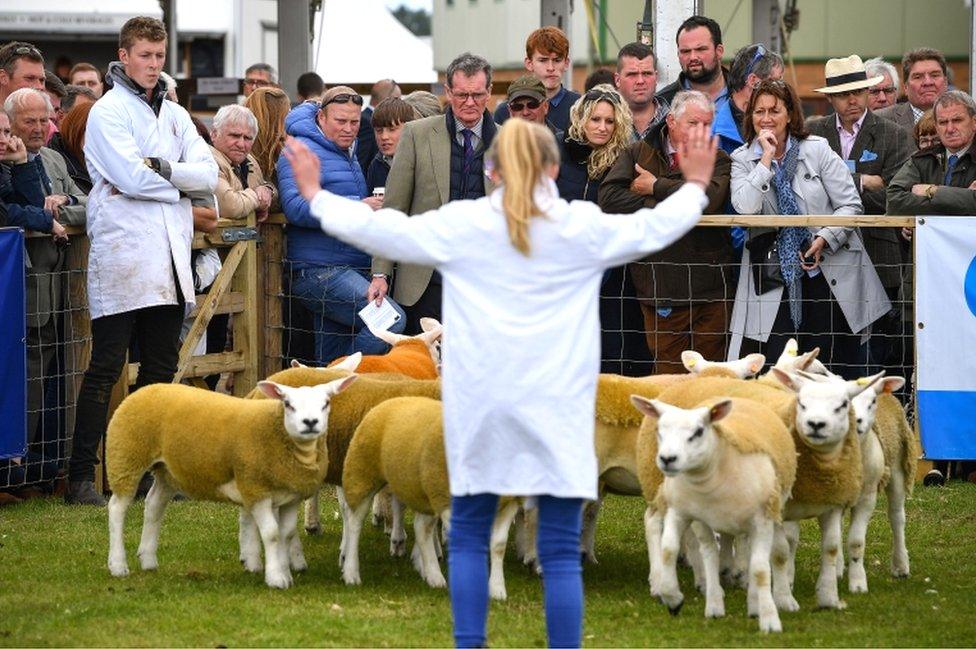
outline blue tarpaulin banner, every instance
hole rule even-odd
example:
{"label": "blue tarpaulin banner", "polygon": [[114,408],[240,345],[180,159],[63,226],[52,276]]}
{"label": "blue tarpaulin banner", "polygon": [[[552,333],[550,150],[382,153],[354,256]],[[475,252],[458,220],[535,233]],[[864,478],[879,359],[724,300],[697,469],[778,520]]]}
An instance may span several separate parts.
{"label": "blue tarpaulin banner", "polygon": [[17,228],[0,228],[0,458],[21,457],[26,453],[26,318],[24,247],[23,231]]}
{"label": "blue tarpaulin banner", "polygon": [[918,354],[917,378],[919,423],[926,458],[950,460],[976,459],[976,364],[972,360],[976,351],[976,217],[941,216],[919,218],[916,230],[916,335]]}

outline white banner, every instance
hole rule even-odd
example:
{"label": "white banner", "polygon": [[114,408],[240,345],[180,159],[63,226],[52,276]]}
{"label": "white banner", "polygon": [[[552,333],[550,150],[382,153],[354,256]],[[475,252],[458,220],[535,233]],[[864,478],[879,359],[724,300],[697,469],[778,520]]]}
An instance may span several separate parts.
{"label": "white banner", "polygon": [[925,217],[918,218],[916,230],[916,266],[915,303],[917,358],[917,383],[920,425],[926,457],[937,459],[976,459],[976,324],[976,217]]}

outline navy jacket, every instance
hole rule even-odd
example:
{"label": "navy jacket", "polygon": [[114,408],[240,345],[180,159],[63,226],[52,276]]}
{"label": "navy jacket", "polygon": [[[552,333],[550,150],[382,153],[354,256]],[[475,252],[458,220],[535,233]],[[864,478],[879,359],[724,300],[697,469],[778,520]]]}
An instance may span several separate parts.
{"label": "navy jacket", "polygon": [[[300,195],[290,164],[282,155],[277,164],[280,202],[287,221],[287,259],[297,268],[308,266],[345,265],[368,269],[372,258],[364,252],[324,233],[317,219],[310,214],[308,202]],[[321,163],[320,186],[333,193],[359,201],[367,195],[366,182],[354,151],[343,151],[319,129],[316,119],[319,108],[317,104],[303,103],[291,111],[285,119],[286,132],[302,141],[316,154]]]}
{"label": "navy jacket", "polygon": [[26,163],[14,165],[0,164],[0,213],[5,225],[29,230],[50,233],[54,220],[51,214],[43,209],[44,195],[38,170],[35,164]]}
{"label": "navy jacket", "polygon": [[560,197],[567,201],[578,200],[584,200],[596,203],[599,188],[603,178],[591,179],[588,174],[588,161],[593,149],[588,145],[567,137],[559,140],[561,159],[560,171],[556,181]]}

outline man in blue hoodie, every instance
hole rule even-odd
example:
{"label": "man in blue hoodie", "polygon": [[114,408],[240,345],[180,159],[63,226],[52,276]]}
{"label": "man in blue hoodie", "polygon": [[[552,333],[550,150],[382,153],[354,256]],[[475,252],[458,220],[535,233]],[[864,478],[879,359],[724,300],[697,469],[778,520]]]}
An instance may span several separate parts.
{"label": "man in blue hoodie", "polygon": [[761,42],[744,47],[737,51],[729,68],[727,78],[729,100],[716,111],[713,133],[720,136],[720,148],[729,154],[743,144],[743,127],[742,120],[753,89],[762,81],[769,79],[782,79],[784,72],[784,61],[778,53],[768,50]]}
{"label": "man in blue hoodie", "polygon": [[[359,351],[368,354],[383,354],[389,346],[372,335],[357,314],[366,304],[371,256],[324,233],[317,219],[309,214],[309,205],[298,190],[291,167],[283,155],[277,165],[281,203],[287,222],[287,261],[291,268],[291,291],[314,316],[317,361],[323,363]],[[356,156],[355,145],[361,117],[362,97],[349,87],[339,86],[328,89],[322,97],[321,104],[303,103],[291,111],[286,119],[286,132],[306,144],[318,157],[321,163],[320,182],[322,188],[345,197],[365,202],[375,209],[382,208],[382,198],[367,196],[366,182]],[[389,330],[401,333],[407,323],[401,307],[390,301],[400,318]]]}

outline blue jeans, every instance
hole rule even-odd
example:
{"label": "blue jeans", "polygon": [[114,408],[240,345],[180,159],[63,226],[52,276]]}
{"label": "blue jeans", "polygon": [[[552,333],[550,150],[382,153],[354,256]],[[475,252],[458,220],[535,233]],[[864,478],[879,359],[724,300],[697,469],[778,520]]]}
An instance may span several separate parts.
{"label": "blue jeans", "polygon": [[[367,305],[366,293],[370,282],[363,273],[351,267],[342,265],[300,268],[293,273],[292,292],[314,316],[316,358],[318,362],[325,364],[339,357],[358,352],[365,354],[383,354],[389,349],[388,345],[373,335],[358,316],[358,311]],[[402,308],[386,297],[401,317],[389,330],[394,333],[402,333],[406,324],[406,318]]]}
{"label": "blue jeans", "polygon": [[[538,555],[543,571],[543,584],[548,643],[550,647],[580,647],[583,613],[582,569],[579,552],[583,500],[539,495]],[[449,544],[449,585],[454,627],[455,644],[459,647],[486,647],[486,624],[488,609],[488,559],[491,528],[496,512],[498,496],[493,493],[452,498],[451,525]]]}

